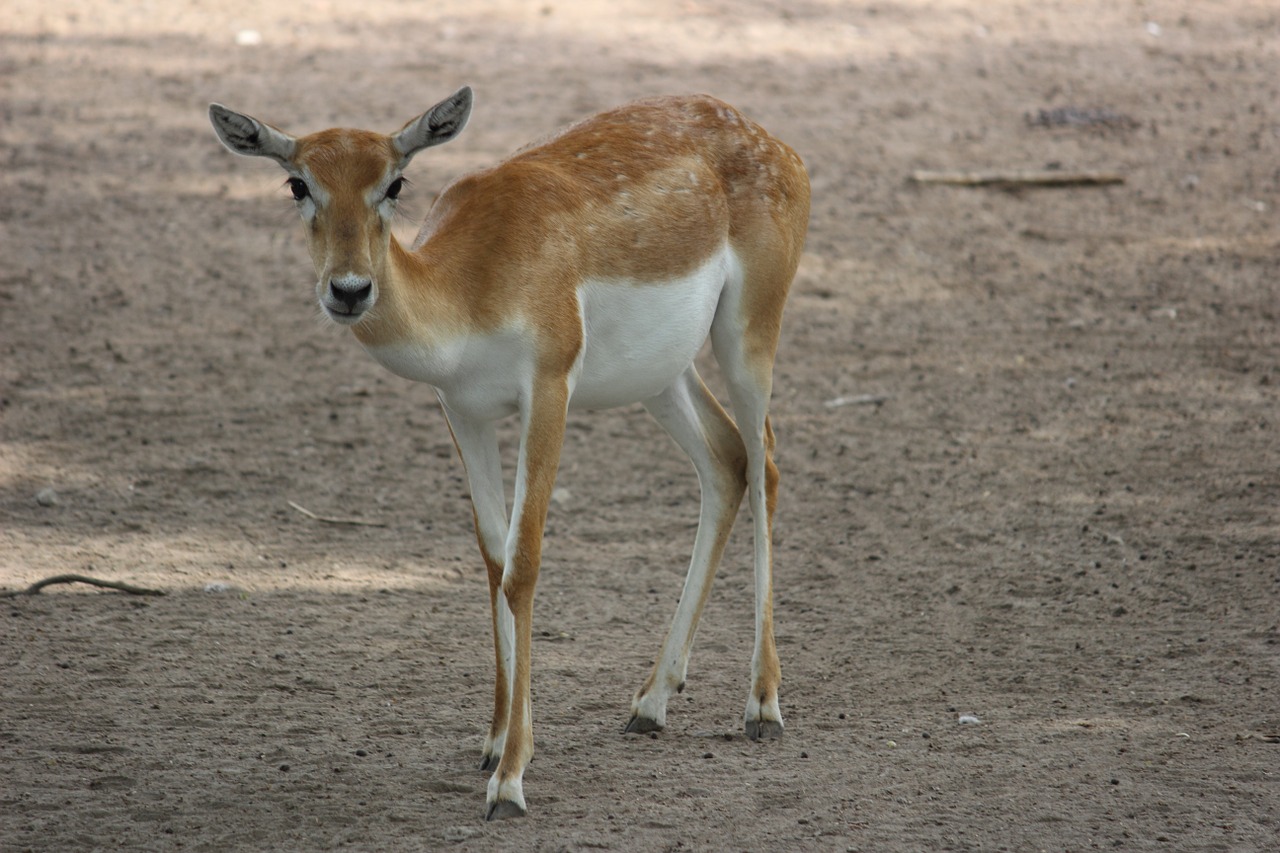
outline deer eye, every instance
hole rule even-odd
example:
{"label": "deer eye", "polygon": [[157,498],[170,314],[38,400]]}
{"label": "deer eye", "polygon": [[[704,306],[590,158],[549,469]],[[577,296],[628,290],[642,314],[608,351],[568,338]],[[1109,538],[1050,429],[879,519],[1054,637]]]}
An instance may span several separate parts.
{"label": "deer eye", "polygon": [[288,178],[288,184],[295,201],[301,201],[305,199],[310,195],[309,190],[305,182],[298,178]]}
{"label": "deer eye", "polygon": [[386,198],[392,200],[397,200],[403,188],[405,182],[403,178],[401,177],[395,179],[388,187],[386,191]]}

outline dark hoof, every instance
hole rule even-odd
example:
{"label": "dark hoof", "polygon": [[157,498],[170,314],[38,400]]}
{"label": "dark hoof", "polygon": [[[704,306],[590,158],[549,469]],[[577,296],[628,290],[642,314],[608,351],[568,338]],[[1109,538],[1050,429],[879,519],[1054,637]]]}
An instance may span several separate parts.
{"label": "dark hoof", "polygon": [[783,726],[780,722],[768,720],[753,720],[745,722],[745,730],[747,737],[753,741],[780,739],[783,735]]}
{"label": "dark hoof", "polygon": [[511,818],[526,817],[526,810],[516,803],[508,800],[499,800],[489,806],[486,815],[486,821],[501,820]]}
{"label": "dark hoof", "polygon": [[656,721],[650,718],[636,715],[631,717],[623,733],[646,733],[659,731],[663,731],[663,726]]}
{"label": "dark hoof", "polygon": [[482,761],[479,769],[482,771],[491,771],[496,769],[500,761],[500,756],[496,755],[486,754],[482,756]]}

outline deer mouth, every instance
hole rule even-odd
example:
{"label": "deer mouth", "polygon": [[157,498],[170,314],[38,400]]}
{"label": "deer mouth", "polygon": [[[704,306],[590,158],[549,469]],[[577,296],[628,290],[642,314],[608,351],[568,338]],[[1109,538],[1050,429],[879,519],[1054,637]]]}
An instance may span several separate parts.
{"label": "deer mouth", "polygon": [[362,307],[351,308],[347,306],[335,306],[322,302],[322,307],[329,319],[338,324],[346,326],[353,325],[360,321],[366,312],[366,308]]}

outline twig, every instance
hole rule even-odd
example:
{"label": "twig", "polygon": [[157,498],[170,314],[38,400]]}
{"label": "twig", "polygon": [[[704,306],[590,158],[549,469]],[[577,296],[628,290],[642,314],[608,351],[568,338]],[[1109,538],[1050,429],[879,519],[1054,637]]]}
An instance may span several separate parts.
{"label": "twig", "polygon": [[1095,186],[1123,183],[1125,179],[1123,175],[1111,172],[1072,172],[1056,170],[1028,171],[975,171],[945,172],[920,170],[912,173],[911,180],[916,183],[967,186],[1024,187]]}
{"label": "twig", "polygon": [[0,593],[0,598],[7,598],[22,595],[34,595],[39,593],[44,587],[56,584],[73,583],[83,583],[99,587],[118,590],[132,595],[155,596],[163,596],[167,593],[161,590],[139,587],[120,582],[103,580],[87,576],[75,574],[64,574],[43,579],[33,584],[24,590],[5,591]]}
{"label": "twig", "polygon": [[852,405],[875,405],[877,408],[892,398],[888,395],[874,394],[862,394],[851,397],[837,397],[824,402],[824,406],[828,408],[835,408]]}
{"label": "twig", "polygon": [[1273,744],[1280,743],[1280,733],[1266,733],[1251,732],[1236,735],[1236,741],[1253,740],[1258,740],[1267,743]]}
{"label": "twig", "polygon": [[380,527],[388,526],[385,522],[365,520],[361,519],[328,517],[319,515],[292,501],[288,501],[289,506],[307,517],[317,521],[329,524]]}

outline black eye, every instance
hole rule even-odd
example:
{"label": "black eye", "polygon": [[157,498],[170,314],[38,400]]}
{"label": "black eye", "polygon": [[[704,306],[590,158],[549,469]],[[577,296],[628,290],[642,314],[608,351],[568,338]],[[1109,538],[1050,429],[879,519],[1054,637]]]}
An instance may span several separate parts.
{"label": "black eye", "polygon": [[298,178],[288,178],[288,184],[295,201],[301,201],[305,199],[309,196],[309,190],[305,182]]}
{"label": "black eye", "polygon": [[403,188],[404,182],[404,178],[397,178],[389,185],[386,191],[386,198],[393,200],[397,200]]}

